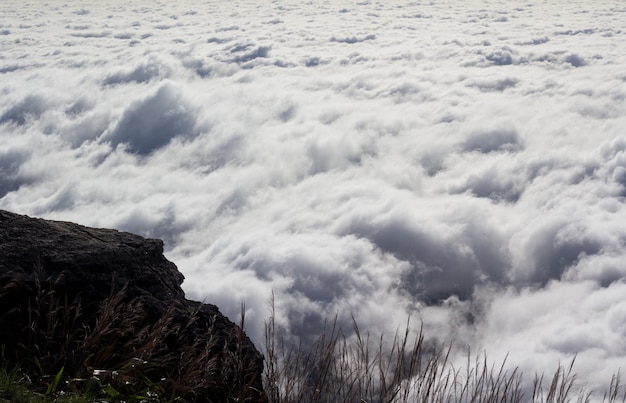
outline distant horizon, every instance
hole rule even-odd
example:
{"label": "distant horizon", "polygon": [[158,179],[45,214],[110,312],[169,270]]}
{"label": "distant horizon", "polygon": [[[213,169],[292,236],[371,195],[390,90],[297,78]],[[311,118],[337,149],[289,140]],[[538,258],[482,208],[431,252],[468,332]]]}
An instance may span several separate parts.
{"label": "distant horizon", "polygon": [[422,325],[430,340],[455,346],[453,359],[463,363],[465,351],[487,351],[490,359],[519,367],[525,373],[553,373],[555,365],[576,359],[575,372],[591,387],[602,387],[626,361],[626,170],[626,7],[618,2],[371,2],[221,1],[171,3],[137,2],[58,3],[27,0],[2,2],[0,14],[0,209],[32,216],[121,230],[164,240],[167,257],[183,272],[187,297],[216,304],[228,317],[237,318],[242,301],[246,307],[246,332],[261,347],[270,298],[275,294],[277,323],[287,337],[312,339],[335,314],[348,333],[353,315],[362,330],[391,335],[410,317],[414,332]]}

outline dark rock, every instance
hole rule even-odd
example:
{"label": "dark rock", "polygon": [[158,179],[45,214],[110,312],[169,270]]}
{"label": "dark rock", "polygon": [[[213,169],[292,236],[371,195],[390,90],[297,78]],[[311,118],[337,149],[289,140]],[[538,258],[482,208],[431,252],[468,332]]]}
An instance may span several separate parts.
{"label": "dark rock", "polygon": [[184,293],[180,286],[185,279],[173,263],[169,262],[163,255],[163,241],[154,239],[147,239],[128,233],[113,230],[89,228],[68,222],[50,221],[0,211],[0,276],[33,283],[34,268],[38,267],[43,271],[39,274],[46,279],[54,277],[56,286],[83,291],[95,300],[102,300],[110,294],[111,285],[114,280],[122,284],[129,283],[128,292],[133,296],[140,296],[161,305],[170,300],[184,298]]}
{"label": "dark rock", "polygon": [[[242,401],[262,401],[264,397],[262,390],[263,357],[240,328],[221,314],[216,306],[187,300],[181,287],[184,277],[163,255],[163,242],[109,229],[94,229],[67,222],[36,219],[0,210],[0,342],[10,363],[24,365],[24,361],[35,359],[54,374],[62,366],[69,377],[94,376],[83,372],[100,366],[104,372],[117,373],[125,368],[136,368],[135,359],[147,365],[145,376],[160,384],[159,390],[167,399],[180,398],[186,401],[224,401],[233,397],[246,397]],[[126,379],[121,387],[134,384]]]}

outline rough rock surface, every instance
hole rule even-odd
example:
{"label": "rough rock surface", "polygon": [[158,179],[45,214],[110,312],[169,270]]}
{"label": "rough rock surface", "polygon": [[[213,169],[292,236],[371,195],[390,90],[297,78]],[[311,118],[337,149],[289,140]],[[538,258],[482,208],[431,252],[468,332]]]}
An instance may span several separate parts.
{"label": "rough rock surface", "polygon": [[[121,365],[134,357],[123,357],[124,353],[139,355],[142,350],[152,361],[165,363],[159,377],[182,372],[191,361],[197,367],[206,368],[203,374],[187,374],[187,377],[216,377],[185,388],[186,400],[203,401],[220,401],[236,394],[246,396],[246,400],[263,400],[262,387],[263,358],[240,328],[221,314],[216,306],[187,300],[181,287],[184,277],[163,255],[163,242],[109,229],[94,229],[72,223],[37,219],[0,210],[0,313],[1,317],[0,342],[10,351],[15,351],[15,361],[41,351],[41,345],[34,345],[39,334],[32,331],[33,311],[42,318],[60,314],[56,306],[66,304],[64,316],[82,320],[81,328],[88,330],[79,342],[72,339],[76,350],[85,349],[96,332],[101,336],[95,344],[103,361],[112,366]],[[55,357],[54,345],[67,345],[67,335],[58,330],[51,331],[42,325],[39,333],[46,333],[38,340],[52,350],[45,357]],[[147,347],[146,338],[138,335],[160,332],[168,339]],[[60,302],[42,307],[44,296]],[[118,333],[104,331],[104,324],[111,327],[119,326]],[[73,303],[81,308],[70,315],[69,305]],[[110,347],[114,352],[104,357],[105,347]],[[52,339],[57,336],[64,339],[56,343]],[[78,372],[83,363],[74,364]],[[95,352],[82,351],[88,357]],[[41,313],[42,309],[48,309],[46,316]],[[158,357],[157,350],[167,357]],[[26,338],[25,327],[31,332]],[[66,368],[73,363],[63,362]]]}
{"label": "rough rock surface", "polygon": [[55,285],[81,291],[97,300],[102,300],[110,294],[112,280],[122,284],[128,283],[128,292],[133,296],[140,296],[160,306],[170,300],[184,298],[184,293],[180,286],[185,279],[173,263],[169,262],[163,255],[163,241],[154,239],[146,239],[136,235],[114,230],[89,228],[72,223],[30,218],[0,210],[0,276],[27,282],[34,282],[34,268],[41,269],[44,278],[55,278]]}

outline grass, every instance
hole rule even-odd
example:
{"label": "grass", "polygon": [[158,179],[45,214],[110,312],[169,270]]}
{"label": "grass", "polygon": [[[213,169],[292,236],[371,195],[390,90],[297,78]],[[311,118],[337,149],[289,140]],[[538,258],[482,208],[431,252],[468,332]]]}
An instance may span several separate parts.
{"label": "grass", "polygon": [[409,322],[388,341],[383,335],[374,339],[370,334],[361,332],[356,321],[352,317],[352,328],[349,337],[338,325],[337,318],[328,323],[312,345],[305,347],[301,344],[288,344],[276,328],[274,304],[272,299],[270,317],[265,326],[265,389],[270,403],[303,402],[339,402],[351,403],[416,402],[425,403],[462,402],[466,403],[491,402],[534,402],[538,403],[591,402],[599,401],[609,403],[626,402],[626,390],[620,382],[619,370],[612,378],[605,392],[595,393],[585,390],[584,385],[579,385],[573,370],[575,358],[567,366],[559,365],[551,377],[536,375],[530,383],[517,368],[510,368],[505,361],[497,365],[489,364],[486,354],[473,357],[468,351],[466,363],[460,368],[455,367],[450,359],[451,348],[427,343],[423,328],[412,334]]}
{"label": "grass", "polygon": [[409,322],[390,338],[361,331],[354,317],[349,329],[342,329],[336,317],[328,322],[313,343],[287,342],[276,325],[273,298],[270,318],[265,327],[264,396],[254,388],[244,344],[245,307],[241,306],[240,330],[229,339],[200,337],[200,333],[212,334],[214,324],[206,318],[202,304],[182,307],[172,306],[159,318],[152,318],[140,299],[127,299],[125,289],[115,290],[97,309],[83,306],[80,297],[61,294],[38,283],[22,305],[15,305],[15,291],[28,292],[21,284],[10,282],[0,286],[0,402],[259,402],[278,403],[301,402],[375,403],[392,402],[559,402],[626,402],[626,390],[621,383],[619,370],[613,377],[604,392],[587,391],[574,373],[574,359],[567,365],[559,365],[552,376],[536,375],[529,380],[518,368],[511,368],[505,361],[494,366],[485,355],[473,355],[468,352],[466,362],[458,368],[451,360],[451,347],[429,342],[422,329],[413,330]]}
{"label": "grass", "polygon": [[129,402],[245,402],[256,401],[259,394],[254,388],[254,374],[250,369],[249,351],[244,348],[244,333],[240,328],[233,331],[205,305],[200,303],[173,304],[164,312],[153,312],[141,298],[130,298],[125,288],[116,289],[97,307],[84,306],[80,295],[71,295],[49,287],[54,281],[40,279],[30,286],[12,280],[0,286],[0,401],[23,402],[80,402],[84,401]]}

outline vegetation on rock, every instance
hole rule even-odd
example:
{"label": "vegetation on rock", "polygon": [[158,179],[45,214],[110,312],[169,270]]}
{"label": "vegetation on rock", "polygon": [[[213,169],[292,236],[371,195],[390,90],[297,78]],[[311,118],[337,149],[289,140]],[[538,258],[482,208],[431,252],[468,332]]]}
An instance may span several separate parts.
{"label": "vegetation on rock", "polygon": [[519,370],[505,364],[493,365],[483,356],[468,356],[467,363],[459,369],[450,360],[450,348],[429,343],[421,330],[414,332],[409,324],[391,339],[362,332],[354,319],[351,329],[342,329],[336,319],[330,322],[314,342],[307,345],[287,342],[276,325],[274,308],[267,323],[264,357],[244,334],[245,315],[243,306],[239,327],[224,317],[215,306],[186,300],[180,286],[182,275],[162,256],[162,242],[111,230],[86,228],[75,224],[32,219],[0,210],[0,402],[364,402],[611,402],[626,402],[626,391],[621,383],[619,371],[609,382],[605,392],[587,391],[573,373],[574,360],[567,366],[559,365],[552,377],[536,376],[530,381]]}

